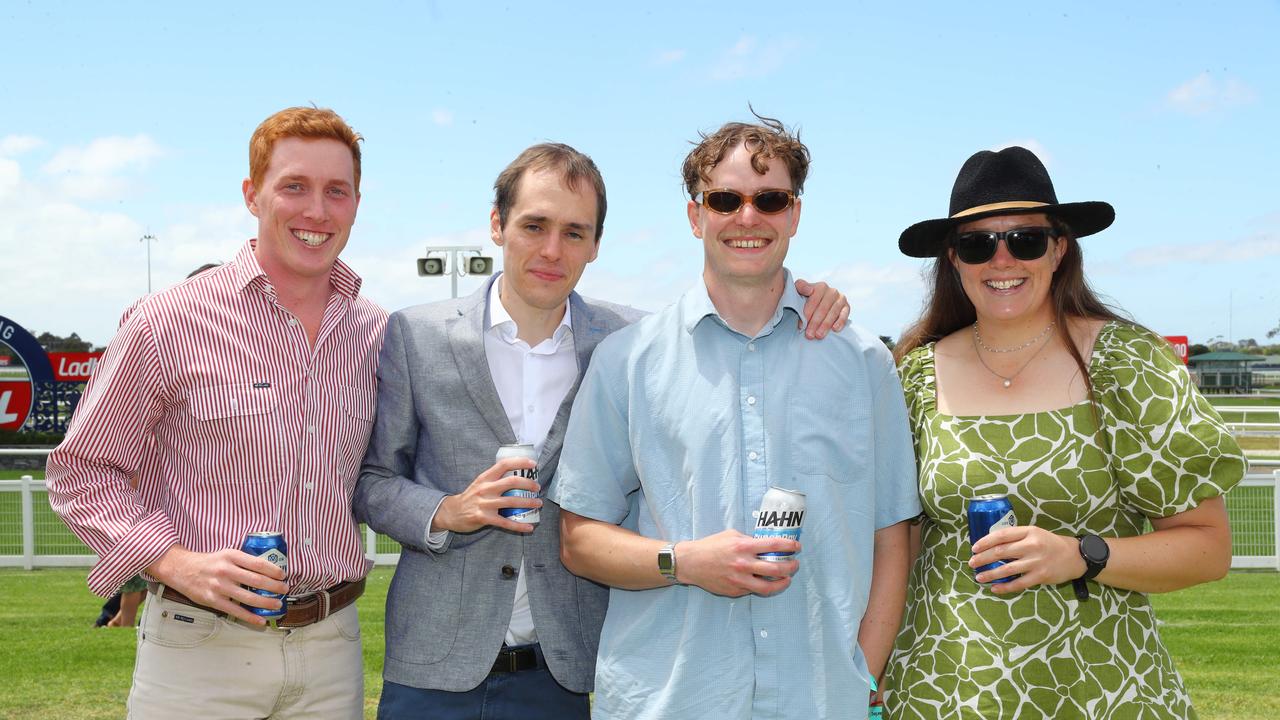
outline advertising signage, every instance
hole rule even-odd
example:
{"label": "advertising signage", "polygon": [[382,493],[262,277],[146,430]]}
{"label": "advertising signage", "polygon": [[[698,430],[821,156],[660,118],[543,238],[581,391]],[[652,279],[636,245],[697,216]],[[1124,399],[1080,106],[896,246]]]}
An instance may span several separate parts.
{"label": "advertising signage", "polygon": [[33,426],[38,430],[63,431],[78,398],[80,384],[87,381],[102,353],[47,353],[33,335],[7,317],[0,316],[0,356],[9,359],[0,368],[0,430],[12,431]]}

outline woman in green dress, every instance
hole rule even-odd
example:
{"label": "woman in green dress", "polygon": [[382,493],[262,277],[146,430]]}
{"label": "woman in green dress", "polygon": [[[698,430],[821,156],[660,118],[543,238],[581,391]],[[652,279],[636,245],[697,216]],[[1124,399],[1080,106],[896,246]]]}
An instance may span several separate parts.
{"label": "woman in green dress", "polygon": [[[1059,203],[1044,165],[1024,147],[976,153],[964,164],[953,189],[949,217],[915,224],[902,233],[899,244],[904,254],[935,259],[932,293],[924,314],[898,344],[901,374],[916,442],[923,513],[904,622],[884,681],[887,718],[1186,718],[1195,716],[1183,683],[1160,639],[1146,593],[1174,590],[1221,578],[1230,566],[1230,534],[1222,495],[1242,478],[1246,466],[1238,445],[1160,336],[1117,316],[1085,284],[1078,238],[1104,230],[1114,219],[1113,207],[1103,202]],[[969,499],[987,494],[1008,496],[1017,522],[970,546],[966,510]],[[1006,564],[976,572],[996,560]]]}

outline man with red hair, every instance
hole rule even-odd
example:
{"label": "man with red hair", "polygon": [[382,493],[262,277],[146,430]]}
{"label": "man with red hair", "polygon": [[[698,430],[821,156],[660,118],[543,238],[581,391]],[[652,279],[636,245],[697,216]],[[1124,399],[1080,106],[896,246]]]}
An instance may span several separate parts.
{"label": "man with red hair", "polygon": [[[362,662],[356,606],[368,567],[351,513],[351,495],[374,415],[377,358],[387,313],[358,294],[361,279],[337,258],[347,243],[359,203],[360,137],[333,110],[292,107],[271,116],[256,129],[250,144],[250,176],[242,186],[246,206],[258,219],[257,237],[246,242],[234,260],[143,300],[114,337],[88,386],[63,443],[50,455],[47,472],[52,507],[101,558],[88,577],[91,590],[106,596],[139,571],[150,581],[129,705],[129,718],[171,718],[195,711],[207,716],[359,718],[363,713]],[[281,532],[287,544],[287,571],[238,549],[247,533]],[[269,620],[260,614],[280,609],[280,601],[251,588],[289,595],[286,614]],[[150,452],[155,455],[136,490],[129,484]]]}

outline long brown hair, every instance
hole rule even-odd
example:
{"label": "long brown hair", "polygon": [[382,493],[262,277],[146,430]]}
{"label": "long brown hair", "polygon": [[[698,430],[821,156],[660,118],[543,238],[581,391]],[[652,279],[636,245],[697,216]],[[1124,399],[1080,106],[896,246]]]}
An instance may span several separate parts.
{"label": "long brown hair", "polygon": [[[1056,218],[1050,217],[1050,221],[1059,242],[1066,242],[1066,249],[1052,280],[1050,292],[1056,326],[1056,333],[1066,346],[1080,371],[1090,399],[1095,400],[1087,365],[1070,333],[1067,321],[1071,319],[1093,319],[1135,324],[1099,299],[1085,278],[1080,247],[1070,227]],[[961,283],[958,272],[950,261],[949,252],[955,232],[954,227],[946,242],[942,243],[932,268],[933,284],[921,318],[907,329],[894,349],[895,359],[899,361],[916,348],[941,339],[960,329],[976,322],[976,312]]]}

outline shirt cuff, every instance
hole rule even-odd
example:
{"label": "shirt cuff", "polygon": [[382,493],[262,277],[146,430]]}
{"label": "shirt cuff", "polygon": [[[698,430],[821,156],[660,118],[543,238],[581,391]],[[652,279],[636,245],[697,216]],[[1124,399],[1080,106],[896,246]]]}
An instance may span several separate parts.
{"label": "shirt cuff", "polygon": [[434,519],[440,508],[440,504],[438,504],[427,519],[425,537],[426,535],[425,547],[430,551],[437,553],[442,553],[447,547],[451,538],[451,534],[448,530],[436,531],[431,531]]}
{"label": "shirt cuff", "polygon": [[169,548],[178,543],[178,537],[170,519],[162,510],[157,510],[142,518],[108,553],[104,554],[88,575],[87,583],[91,591],[102,597],[110,597],[128,580],[158,560]]}

